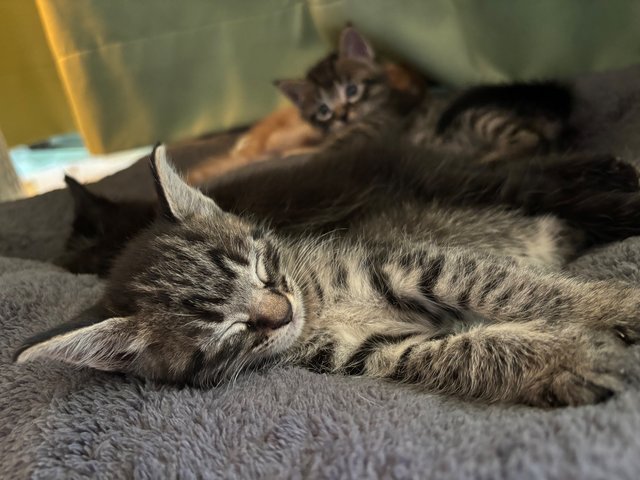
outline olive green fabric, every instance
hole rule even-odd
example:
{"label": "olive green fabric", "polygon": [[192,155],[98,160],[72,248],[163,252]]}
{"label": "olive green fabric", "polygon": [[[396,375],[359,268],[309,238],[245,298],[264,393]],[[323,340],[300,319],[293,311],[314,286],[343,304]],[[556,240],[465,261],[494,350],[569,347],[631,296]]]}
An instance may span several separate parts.
{"label": "olive green fabric", "polygon": [[38,4],[81,132],[91,152],[102,152],[149,144],[159,139],[169,141],[248,123],[274,108],[279,100],[271,81],[277,76],[297,73],[312,60],[322,55],[326,48],[319,39],[305,3],[286,0],[211,0],[207,1],[95,0],[41,0]]}
{"label": "olive green fabric", "polygon": [[320,29],[334,35],[349,18],[364,34],[375,40],[376,45],[407,60],[442,81],[458,85],[471,83],[572,76],[582,73],[622,67],[640,62],[640,2],[632,0],[341,0],[310,0],[311,13]]}
{"label": "olive green fabric", "polygon": [[98,153],[152,143],[158,139],[169,141],[245,124],[265,115],[282,100],[270,83],[274,78],[298,74],[326,51],[339,30],[349,19],[370,38],[378,48],[415,64],[438,79],[455,84],[562,76],[638,63],[640,56],[640,3],[636,0],[488,0],[179,0],[38,0],[37,4],[78,126],[91,150]]}
{"label": "olive green fabric", "polygon": [[30,0],[0,0],[0,129],[3,133],[9,146],[42,140],[53,133],[61,133],[75,130],[73,118],[41,25],[35,3]]}

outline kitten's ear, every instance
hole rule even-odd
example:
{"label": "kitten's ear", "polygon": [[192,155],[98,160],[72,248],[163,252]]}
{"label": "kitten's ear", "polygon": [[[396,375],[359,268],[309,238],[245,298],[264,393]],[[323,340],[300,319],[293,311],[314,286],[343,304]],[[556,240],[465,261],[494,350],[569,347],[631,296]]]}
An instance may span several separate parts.
{"label": "kitten's ear", "polygon": [[93,205],[101,203],[104,199],[93,193],[87,188],[75,179],[69,175],[65,174],[64,180],[76,206],[80,208],[84,206],[92,207]]}
{"label": "kitten's ear", "polygon": [[93,193],[71,176],[65,175],[64,180],[73,199],[75,216],[73,226],[74,232],[89,237],[91,237],[103,232],[105,215],[108,215],[114,204],[110,201]]}
{"label": "kitten's ear", "polygon": [[28,339],[14,354],[14,362],[23,363],[35,360],[56,360],[79,366],[85,366],[106,371],[126,371],[131,362],[144,348],[146,344],[144,337],[140,336],[135,317],[118,317],[103,319],[89,309],[72,321],[48,331]]}
{"label": "kitten's ear", "polygon": [[359,60],[373,61],[375,56],[374,50],[361,34],[353,27],[349,25],[341,33],[339,45],[339,56],[343,58],[347,58]]}
{"label": "kitten's ear", "polygon": [[154,147],[151,157],[151,170],[155,181],[156,189],[160,205],[160,212],[165,218],[176,221],[183,221],[188,217],[208,215],[221,212],[220,208],[216,205],[214,201],[183,181],[170,162],[167,157],[166,147],[162,144],[158,144]]}
{"label": "kitten's ear", "polygon": [[304,100],[310,93],[311,87],[308,81],[303,79],[285,79],[283,80],[277,80],[272,83],[291,101],[300,108],[303,104]]}

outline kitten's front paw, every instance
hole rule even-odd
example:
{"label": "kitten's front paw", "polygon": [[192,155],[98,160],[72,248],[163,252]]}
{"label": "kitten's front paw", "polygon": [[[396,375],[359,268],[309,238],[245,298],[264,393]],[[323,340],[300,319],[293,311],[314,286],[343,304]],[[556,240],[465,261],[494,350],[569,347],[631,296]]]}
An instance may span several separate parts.
{"label": "kitten's front paw", "polygon": [[566,370],[560,370],[541,382],[533,393],[525,396],[524,402],[532,406],[543,407],[555,407],[578,406],[600,403],[607,400],[621,390],[622,382],[614,375],[599,373],[592,371],[585,375]]}
{"label": "kitten's front paw", "polygon": [[639,190],[639,180],[638,173],[634,166],[612,155],[594,155],[587,158],[581,168],[577,168],[570,172],[570,177],[576,182],[586,188],[604,191],[612,191],[635,192]]}
{"label": "kitten's front paw", "polygon": [[631,192],[639,191],[639,179],[637,170],[633,165],[617,157],[609,158],[608,165],[608,169],[606,173],[610,176],[621,190]]}
{"label": "kitten's front paw", "polygon": [[528,404],[540,407],[553,407],[578,406],[599,403],[607,400],[624,388],[626,374],[625,364],[631,358],[622,337],[615,332],[589,331],[573,336],[574,348],[569,348],[558,362],[557,366],[546,372],[533,382],[532,388],[524,391],[523,401]]}

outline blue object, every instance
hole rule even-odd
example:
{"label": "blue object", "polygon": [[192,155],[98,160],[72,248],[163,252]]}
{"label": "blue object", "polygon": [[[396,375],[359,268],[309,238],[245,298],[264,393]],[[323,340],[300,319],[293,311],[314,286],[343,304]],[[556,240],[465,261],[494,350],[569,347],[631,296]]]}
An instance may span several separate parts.
{"label": "blue object", "polygon": [[36,147],[22,146],[17,147],[10,150],[10,155],[15,169],[19,177],[24,178],[52,168],[63,168],[70,164],[75,164],[90,159],[90,154],[83,144],[81,137],[77,134],[69,134],[50,138],[47,142]]}

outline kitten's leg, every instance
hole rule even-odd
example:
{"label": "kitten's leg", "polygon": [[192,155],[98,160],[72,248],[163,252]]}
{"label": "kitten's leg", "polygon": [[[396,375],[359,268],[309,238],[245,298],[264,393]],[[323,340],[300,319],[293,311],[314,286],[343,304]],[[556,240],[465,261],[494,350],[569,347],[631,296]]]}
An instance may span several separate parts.
{"label": "kitten's leg", "polygon": [[285,156],[298,153],[291,153],[299,150],[306,150],[305,153],[309,153],[317,150],[318,145],[322,142],[323,136],[319,131],[308,124],[302,122],[302,124],[281,129],[273,132],[266,142],[264,150],[267,153]]}
{"label": "kitten's leg", "polygon": [[570,191],[566,192],[554,191],[543,195],[537,195],[533,192],[526,193],[518,200],[523,209],[529,214],[552,213],[566,221],[571,225],[582,230],[586,233],[590,244],[600,244],[635,236],[640,235],[640,195],[635,192],[616,192]]}
{"label": "kitten's leg", "polygon": [[186,179],[189,184],[194,185],[199,185],[250,163],[253,161],[261,161],[262,157],[247,158],[237,155],[229,154],[229,155],[217,157],[206,161],[191,168],[187,173]]}
{"label": "kitten's leg", "polygon": [[[499,137],[495,140],[496,144],[491,146],[491,150],[480,158],[480,163],[490,163],[503,160],[507,161],[511,158],[527,156],[531,156],[537,153],[548,151],[548,146],[545,138],[536,131],[522,127],[517,127],[513,126],[513,131],[503,137]],[[486,139],[487,143],[493,139]]]}
{"label": "kitten's leg", "polygon": [[[550,325],[570,323],[614,334],[630,344],[640,340],[640,289],[621,283],[598,281],[584,281],[567,276],[524,267],[508,259],[479,254],[471,254],[463,250],[451,249],[447,251],[410,252],[414,263],[403,271],[404,278],[416,278],[414,286],[404,280],[398,295],[419,299],[462,311],[467,310],[474,312],[493,322],[529,321],[536,319],[547,321]],[[402,278],[397,274],[403,268],[400,263],[382,268],[397,269],[390,278]],[[395,284],[389,287],[394,291]]]}
{"label": "kitten's leg", "polygon": [[523,175],[537,174],[541,173],[560,181],[562,186],[566,189],[575,189],[588,190],[596,192],[637,192],[639,188],[639,179],[637,170],[634,166],[612,155],[604,154],[572,154],[570,155],[548,155],[533,157],[521,157],[502,162],[494,162],[490,167],[496,169],[510,169],[514,171],[521,170]]}
{"label": "kitten's leg", "polygon": [[417,386],[422,390],[488,402],[521,403],[544,407],[591,404],[605,400],[621,387],[620,374],[622,365],[618,340],[612,337],[604,337],[577,327],[551,328],[543,322],[527,322],[480,326],[456,335],[433,339],[421,335],[399,336],[376,334],[366,339],[336,366],[338,372],[382,378]]}
{"label": "kitten's leg", "polygon": [[[424,355],[415,357],[416,365],[442,365],[434,374],[438,379],[434,385],[429,378],[421,377],[420,383],[431,389],[452,393],[444,383],[449,376],[464,396],[486,399],[522,401],[545,406],[549,388],[560,404],[592,403],[617,385],[622,376],[620,359],[625,356],[625,346],[640,341],[640,289],[606,282],[588,282],[518,266],[506,259],[451,249],[422,251],[416,250],[383,260],[384,256],[369,259],[371,286],[397,315],[422,315],[429,326],[444,333],[469,328],[468,332],[433,342],[423,342]],[[477,377],[473,372],[480,367],[490,369],[496,385],[502,384],[502,389],[484,383],[486,374]],[[466,311],[484,319],[483,326],[475,328],[465,320]],[[405,353],[405,358],[414,358],[414,353]],[[500,370],[513,367],[517,373]]]}
{"label": "kitten's leg", "polygon": [[602,154],[585,155],[581,154],[565,157],[554,169],[552,166],[553,171],[569,185],[575,185],[588,190],[602,191],[638,192],[639,182],[638,172],[634,166],[612,155]]}

